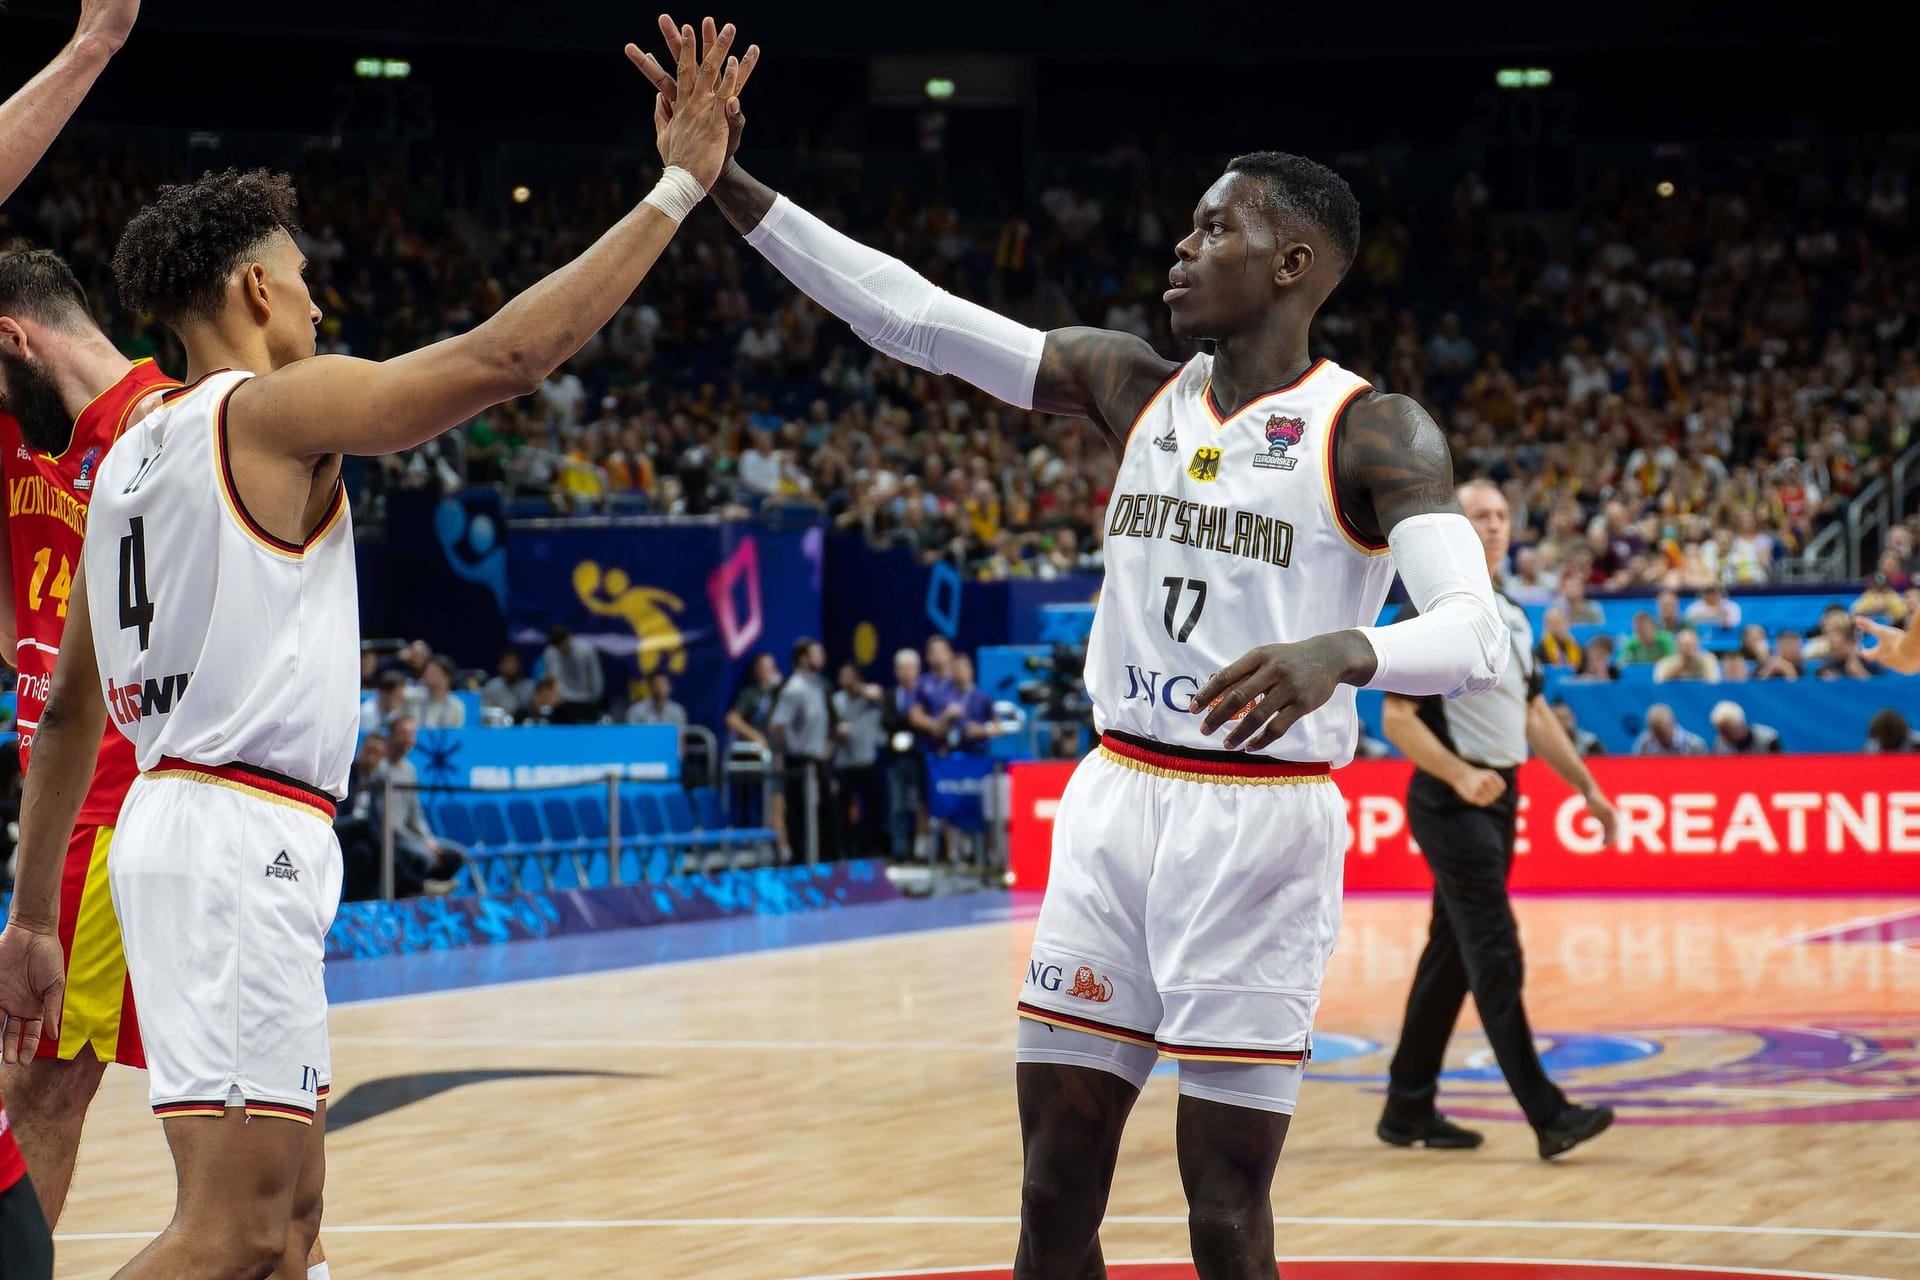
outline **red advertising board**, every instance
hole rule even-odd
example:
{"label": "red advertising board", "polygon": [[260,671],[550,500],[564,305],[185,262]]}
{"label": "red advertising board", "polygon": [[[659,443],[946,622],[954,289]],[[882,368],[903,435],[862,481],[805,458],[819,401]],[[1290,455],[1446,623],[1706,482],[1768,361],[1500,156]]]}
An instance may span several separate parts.
{"label": "red advertising board", "polygon": [[[1516,890],[1607,891],[1920,892],[1920,756],[1822,756],[1597,758],[1587,763],[1622,815],[1619,843],[1605,849],[1581,799],[1544,765],[1532,760],[1520,770],[1521,803],[1513,880]],[[1432,881],[1406,826],[1405,800],[1409,763],[1358,762],[1335,774],[1349,811],[1346,887],[1351,890],[1428,889]],[[1045,886],[1053,815],[1073,765],[1047,762],[1011,765],[1010,862],[1017,888],[1038,889]]]}

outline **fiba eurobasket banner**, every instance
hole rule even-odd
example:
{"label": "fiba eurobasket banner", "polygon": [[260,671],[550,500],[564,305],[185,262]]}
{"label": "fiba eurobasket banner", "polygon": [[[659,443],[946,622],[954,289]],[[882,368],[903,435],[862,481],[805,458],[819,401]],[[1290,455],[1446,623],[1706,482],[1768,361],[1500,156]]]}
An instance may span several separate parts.
{"label": "fiba eurobasket banner", "polygon": [[[1618,847],[1605,848],[1579,797],[1538,760],[1523,765],[1513,884],[1520,891],[1920,892],[1920,757],[1896,755],[1597,758],[1587,764],[1618,807],[1621,821]],[[1407,828],[1405,802],[1410,763],[1357,762],[1335,775],[1346,801],[1350,827],[1344,878],[1349,890],[1429,890],[1432,880]],[[1035,762],[1011,765],[1010,861],[1017,888],[1044,888],[1054,814],[1073,765]]]}
{"label": "fiba eurobasket banner", "polygon": [[569,520],[516,529],[510,544],[510,639],[538,654],[550,627],[560,623],[595,643],[608,669],[608,688],[624,701],[644,694],[645,679],[658,670],[669,674],[692,723],[719,726],[751,656],[765,650],[788,672],[792,642],[801,636],[821,637],[821,530],[785,530],[725,522],[636,523],[631,521]]}

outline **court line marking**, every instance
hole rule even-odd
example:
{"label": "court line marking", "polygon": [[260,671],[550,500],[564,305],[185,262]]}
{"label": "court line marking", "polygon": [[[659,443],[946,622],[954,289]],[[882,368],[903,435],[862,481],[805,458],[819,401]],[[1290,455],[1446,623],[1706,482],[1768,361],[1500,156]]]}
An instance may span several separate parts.
{"label": "court line marking", "polygon": [[[1549,1259],[1464,1256],[1382,1255],[1315,1255],[1278,1258],[1278,1264],[1326,1262],[1415,1262],[1584,1267],[1630,1267],[1643,1270],[1686,1271],[1782,1278],[1786,1280],[1887,1280],[1883,1277],[1692,1263],[1553,1258]],[[1001,1264],[990,1263],[976,1266],[922,1268],[912,1271],[866,1272],[794,1278],[798,1280],[900,1280],[914,1277],[949,1275],[996,1270]],[[1157,1266],[1189,1264],[1190,1258],[1110,1260],[1110,1266]]]}
{"label": "court line marking", "polygon": [[[862,1226],[892,1228],[922,1226],[1000,1226],[1020,1224],[1018,1215],[950,1215],[946,1216],[720,1217],[549,1220],[448,1223],[325,1225],[328,1235],[369,1235],[411,1233],[622,1230],[676,1228],[796,1228]],[[1591,1221],[1317,1216],[1275,1216],[1276,1226],[1346,1226],[1376,1228],[1445,1228],[1746,1235],[1920,1241],[1920,1231],[1861,1228]],[[1188,1216],[1182,1215],[1109,1215],[1104,1221],[1117,1225],[1187,1225]],[[149,1239],[155,1232],[90,1233],[58,1236],[59,1240],[76,1241]]]}
{"label": "court line marking", "polygon": [[1831,935],[1848,930],[1913,917],[1920,912],[1920,907],[1910,905],[1901,909],[1876,915],[1845,920],[1835,924],[1814,929],[1776,940],[1772,945],[1778,947],[1796,945],[1816,940],[1833,941]]}

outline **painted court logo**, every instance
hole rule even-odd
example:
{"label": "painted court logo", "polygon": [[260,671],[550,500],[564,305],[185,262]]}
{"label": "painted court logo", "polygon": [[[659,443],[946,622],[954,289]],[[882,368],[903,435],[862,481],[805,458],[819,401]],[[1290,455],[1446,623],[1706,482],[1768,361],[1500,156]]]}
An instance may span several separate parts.
{"label": "painted court logo", "polygon": [[[1920,1017],[1821,1018],[1790,1025],[1724,1024],[1664,1026],[1597,1034],[1541,1034],[1543,1064],[1585,1102],[1615,1106],[1621,1123],[1657,1125],[1860,1123],[1920,1119]],[[1447,1114],[1460,1118],[1520,1119],[1497,1064],[1482,1050],[1465,1065],[1442,1074]],[[1335,1037],[1340,1049],[1330,1057],[1325,1039],[1316,1035],[1316,1069],[1309,1078],[1384,1089],[1387,1048],[1349,1037]]]}
{"label": "painted court logo", "polygon": [[1253,464],[1256,468],[1292,471],[1299,459],[1288,454],[1287,450],[1300,444],[1304,436],[1305,424],[1302,418],[1271,415],[1267,422],[1264,433],[1269,446],[1266,452],[1254,455]]}
{"label": "painted court logo", "polygon": [[1111,1001],[1114,993],[1110,979],[1103,976],[1097,977],[1091,967],[1082,965],[1077,968],[1072,985],[1068,992],[1068,996],[1105,1004]]}

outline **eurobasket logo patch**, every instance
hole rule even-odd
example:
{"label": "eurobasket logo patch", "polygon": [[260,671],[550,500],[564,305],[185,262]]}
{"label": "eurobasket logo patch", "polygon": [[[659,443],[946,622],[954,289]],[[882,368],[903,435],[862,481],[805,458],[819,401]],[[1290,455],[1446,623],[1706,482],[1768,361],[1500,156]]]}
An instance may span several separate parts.
{"label": "eurobasket logo patch", "polygon": [[77,475],[72,485],[76,491],[83,492],[89,491],[93,483],[92,475],[102,453],[101,447],[93,446],[86,450],[81,459]]}
{"label": "eurobasket logo patch", "polygon": [[1265,435],[1268,445],[1266,452],[1254,455],[1253,464],[1256,468],[1292,471],[1299,460],[1288,453],[1289,449],[1300,444],[1304,437],[1305,423],[1300,417],[1269,416],[1265,429]]}
{"label": "eurobasket logo patch", "polygon": [[1209,447],[1199,447],[1195,452],[1187,469],[1187,474],[1197,481],[1207,483],[1215,481],[1218,476],[1222,452],[1219,448]]}

